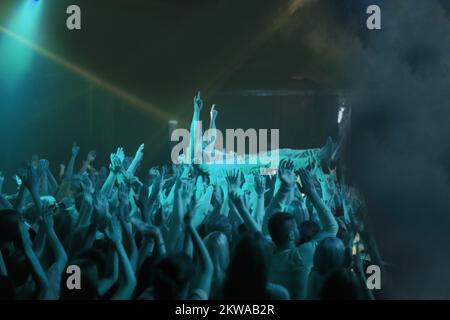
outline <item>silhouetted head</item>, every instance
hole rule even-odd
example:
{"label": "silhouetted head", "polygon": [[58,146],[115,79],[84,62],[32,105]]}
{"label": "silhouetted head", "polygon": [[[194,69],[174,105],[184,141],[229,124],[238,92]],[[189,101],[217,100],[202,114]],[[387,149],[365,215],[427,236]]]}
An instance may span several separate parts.
{"label": "silhouetted head", "polygon": [[207,248],[214,266],[214,275],[217,281],[221,279],[228,268],[230,259],[229,244],[226,236],[220,232],[216,231],[209,234],[204,240],[205,245]]}
{"label": "silhouetted head", "polygon": [[268,227],[269,233],[273,241],[277,247],[285,245],[291,242],[295,244],[299,241],[300,235],[298,227],[294,217],[292,214],[282,212],[278,212],[273,215],[269,220]]}
{"label": "silhouetted head", "polygon": [[362,299],[362,292],[361,287],[357,279],[355,274],[349,269],[343,268],[334,271],[327,276],[324,281],[320,292],[319,296],[321,300],[355,300]]}
{"label": "silhouetted head", "polygon": [[191,260],[187,255],[179,253],[181,254],[173,254],[166,257],[161,260],[156,264],[154,276],[154,285],[155,299],[160,300],[167,300],[186,299],[188,292],[188,285],[193,275],[194,268]]}
{"label": "silhouetted head", "polygon": [[226,236],[228,241],[231,241],[232,235],[232,226],[229,220],[226,216],[219,214],[213,214],[215,215],[211,215],[211,219],[207,219],[206,223],[205,224],[205,234],[209,234],[216,231],[222,233]]}
{"label": "silhouetted head", "polygon": [[266,299],[267,297],[268,272],[269,264],[268,248],[269,244],[260,233],[246,233],[239,241],[234,249],[224,286],[224,299]]}
{"label": "silhouetted head", "polygon": [[322,240],[317,247],[314,257],[314,268],[318,273],[322,275],[326,275],[327,273],[332,272],[340,268],[344,265],[345,261],[345,247],[343,243],[339,238],[333,237],[329,237]]}

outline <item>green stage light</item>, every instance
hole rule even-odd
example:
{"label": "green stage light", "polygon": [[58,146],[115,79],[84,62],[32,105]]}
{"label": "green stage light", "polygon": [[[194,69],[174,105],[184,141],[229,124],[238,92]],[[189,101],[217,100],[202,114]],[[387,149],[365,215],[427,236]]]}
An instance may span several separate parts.
{"label": "green stage light", "polygon": [[[25,74],[29,70],[32,61],[33,51],[25,45],[3,34],[0,37],[0,71],[3,76],[7,77],[10,84],[15,82],[20,76]],[[35,0],[26,0],[20,2],[19,6],[12,13],[5,26],[0,26],[30,41],[37,42],[40,16],[42,11],[43,3]]]}

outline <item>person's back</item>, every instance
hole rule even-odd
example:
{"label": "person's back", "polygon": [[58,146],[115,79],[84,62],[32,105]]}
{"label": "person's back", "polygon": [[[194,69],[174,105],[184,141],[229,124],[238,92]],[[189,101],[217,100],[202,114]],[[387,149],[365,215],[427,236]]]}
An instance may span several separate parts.
{"label": "person's back", "polygon": [[295,245],[300,241],[300,236],[296,221],[293,216],[287,213],[280,212],[273,215],[269,221],[269,232],[273,241],[277,247],[275,252],[272,257],[269,274],[269,280],[274,283],[282,285],[288,289],[292,299],[305,299],[307,295],[308,280],[313,264],[313,260],[316,249],[320,241],[330,235],[335,235],[337,230],[327,228],[321,231],[309,241],[304,243],[299,246]]}
{"label": "person's back", "polygon": [[307,287],[309,275],[313,265],[313,258],[318,242],[315,238],[297,247],[288,247],[284,249],[276,251],[272,257],[271,262],[269,276],[270,281],[281,285],[288,289],[291,299],[305,299],[307,294]]}
{"label": "person's back", "polygon": [[316,248],[313,261],[313,269],[309,276],[307,294],[309,299],[318,299],[320,295],[320,291],[328,275],[344,267],[345,261],[345,247],[343,243],[339,238],[333,237],[329,237],[322,240]]}
{"label": "person's back", "polygon": [[298,249],[285,249],[273,255],[270,267],[269,278],[271,282],[284,286],[289,292],[292,299],[302,299],[305,295],[308,276],[310,268],[310,264],[302,258],[302,257]]}

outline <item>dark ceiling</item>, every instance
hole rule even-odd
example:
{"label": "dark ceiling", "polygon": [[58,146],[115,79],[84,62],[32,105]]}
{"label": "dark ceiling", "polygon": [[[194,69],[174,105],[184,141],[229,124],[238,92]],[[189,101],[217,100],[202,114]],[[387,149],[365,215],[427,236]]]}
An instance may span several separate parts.
{"label": "dark ceiling", "polygon": [[[40,0],[45,7],[42,14],[37,43],[61,57],[140,98],[152,105],[165,110],[169,114],[176,114],[179,110],[178,106],[191,100],[193,93],[200,89],[204,91],[206,96],[231,88],[252,89],[282,87],[300,76],[323,86],[336,86],[333,61],[314,51],[304,39],[307,29],[321,27],[333,12],[322,10],[322,16],[317,16],[317,3],[331,1],[227,0],[189,1],[145,0],[60,0],[56,1]],[[65,28],[66,6],[77,3],[82,9],[82,31],[70,31]],[[4,25],[6,20],[21,1],[1,0],[0,24]],[[315,18],[311,19],[310,12],[315,11]],[[347,14],[341,5],[340,11]]]}

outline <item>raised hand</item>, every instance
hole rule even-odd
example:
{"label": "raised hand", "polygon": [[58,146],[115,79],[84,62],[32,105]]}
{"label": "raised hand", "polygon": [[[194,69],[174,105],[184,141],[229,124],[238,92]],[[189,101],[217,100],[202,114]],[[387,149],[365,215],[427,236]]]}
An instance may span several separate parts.
{"label": "raised hand", "polygon": [[180,189],[180,195],[183,200],[186,204],[189,204],[191,201],[194,191],[194,187],[190,180],[186,179],[180,179],[181,184]]}
{"label": "raised hand", "polygon": [[122,162],[119,156],[116,155],[118,154],[112,153],[110,156],[110,161],[111,161],[110,165],[110,169],[112,172],[117,174],[123,170],[123,167]]}
{"label": "raised hand", "polygon": [[237,193],[239,192],[233,191],[229,193],[229,198],[234,206],[239,210],[246,209],[246,205],[242,196]]}
{"label": "raised hand", "polygon": [[213,104],[210,111],[210,115],[212,120],[216,120],[218,113],[218,112],[215,108],[215,104]]}
{"label": "raised hand", "polygon": [[90,163],[95,160],[96,156],[96,150],[92,150],[88,152],[86,160]]}
{"label": "raised hand", "polygon": [[314,192],[316,192],[313,180],[311,175],[308,171],[304,169],[300,169],[299,171],[299,175],[302,186],[302,190],[301,191],[306,194],[309,195]]}
{"label": "raised hand", "polygon": [[122,230],[119,222],[117,217],[113,216],[110,220],[108,225],[105,231],[106,236],[114,243],[120,243],[122,240]]}
{"label": "raised hand", "polygon": [[143,157],[144,153],[143,154],[144,150],[144,146],[145,148],[144,144],[141,144],[136,152],[135,158],[137,161],[141,161]]}
{"label": "raised hand", "polygon": [[94,207],[98,215],[99,214],[101,216],[105,218],[110,217],[109,210],[109,205],[106,197],[99,193],[96,197],[94,203]]}
{"label": "raised hand", "polygon": [[152,181],[153,182],[152,185],[157,187],[160,188],[162,186],[163,182],[163,177],[159,171],[157,169],[154,173]]}
{"label": "raised hand", "polygon": [[160,175],[160,173],[157,167],[152,167],[149,171],[149,176],[152,180],[156,177]]}
{"label": "raised hand", "polygon": [[196,112],[200,112],[202,110],[203,106],[203,102],[201,98],[200,92],[200,90],[196,96],[194,96],[194,109]]}
{"label": "raised hand", "polygon": [[142,235],[142,236],[146,238],[157,238],[161,237],[161,232],[159,228],[151,224],[143,223],[141,223],[135,226],[138,228]]}
{"label": "raised hand", "polygon": [[230,192],[237,192],[240,186],[241,181],[240,176],[240,171],[238,170],[233,170],[226,173],[226,179],[228,186],[229,193]]}
{"label": "raised hand", "polygon": [[116,152],[116,155],[119,160],[120,160],[121,164],[123,164],[125,159],[125,154],[122,147],[119,147]]}
{"label": "raised hand", "polygon": [[216,184],[213,184],[214,188],[214,191],[213,196],[219,206],[219,209],[222,206],[223,202],[223,196],[222,189],[218,183],[214,183]]}
{"label": "raised hand", "polygon": [[254,179],[255,190],[258,196],[264,195],[265,191],[266,179],[264,176],[260,175],[256,175],[255,174]]}
{"label": "raised hand", "polygon": [[37,171],[33,166],[29,165],[26,169],[25,174],[21,177],[23,185],[26,187],[31,191],[29,192],[38,192],[39,186],[39,178],[37,172]]}
{"label": "raised hand", "polygon": [[49,166],[49,161],[46,159],[40,159],[39,162],[39,168],[41,172],[46,172],[44,171],[48,170]]}
{"label": "raised hand", "polygon": [[288,187],[293,187],[295,184],[296,180],[296,176],[294,172],[294,162],[288,159],[285,159],[280,162],[280,165],[278,171],[278,175],[280,179],[281,183]]}
{"label": "raised hand", "polygon": [[74,142],[71,150],[72,157],[76,157],[77,156],[80,149],[80,147],[76,144],[78,143]]}

